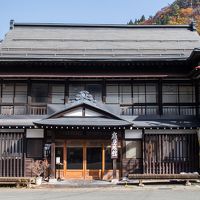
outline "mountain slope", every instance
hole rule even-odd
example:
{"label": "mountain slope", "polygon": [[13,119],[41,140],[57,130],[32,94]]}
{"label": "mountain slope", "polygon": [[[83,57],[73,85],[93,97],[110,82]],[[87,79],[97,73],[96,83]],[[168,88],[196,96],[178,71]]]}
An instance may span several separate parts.
{"label": "mountain slope", "polygon": [[[151,16],[147,19],[145,19],[144,14],[140,19],[136,19],[133,23],[132,19],[128,24],[164,24],[162,25],[169,24],[189,24],[193,18],[194,21],[195,19],[197,30],[200,34],[200,0],[177,0],[175,2],[170,5],[163,8],[154,15],[156,16]],[[191,6],[191,1],[192,1],[192,5]]]}

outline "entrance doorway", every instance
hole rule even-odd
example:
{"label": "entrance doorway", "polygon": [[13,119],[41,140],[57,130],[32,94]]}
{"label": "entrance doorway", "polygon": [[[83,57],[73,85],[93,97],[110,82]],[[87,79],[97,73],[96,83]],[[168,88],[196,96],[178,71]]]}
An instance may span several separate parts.
{"label": "entrance doorway", "polygon": [[[56,177],[67,179],[90,179],[88,180],[97,179],[101,179],[108,180],[112,178],[112,162],[110,152],[110,141],[86,141],[84,140],[80,141],[72,140],[68,140],[63,142],[59,141],[56,142],[56,146],[55,153],[56,160],[59,160],[61,164],[56,163]],[[119,157],[118,162],[118,166],[117,175],[119,178],[120,174],[120,156]],[[120,147],[119,143],[119,156],[121,154]]]}

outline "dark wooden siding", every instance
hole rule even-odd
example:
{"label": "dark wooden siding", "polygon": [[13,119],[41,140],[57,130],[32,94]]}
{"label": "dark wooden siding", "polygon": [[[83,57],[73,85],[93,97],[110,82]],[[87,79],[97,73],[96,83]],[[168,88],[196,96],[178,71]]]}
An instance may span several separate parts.
{"label": "dark wooden siding", "polygon": [[32,163],[33,162],[34,162],[32,158],[26,158],[25,161],[25,176],[27,177],[31,177],[35,175],[32,173],[32,167],[31,169]]}
{"label": "dark wooden siding", "polygon": [[198,172],[198,149],[199,149],[198,145],[198,141],[197,134],[145,134],[144,139],[144,160],[143,164],[144,168],[144,173],[149,174],[178,174],[182,172]]}
{"label": "dark wooden siding", "polygon": [[123,177],[125,177],[129,174],[133,174],[131,173],[137,174],[141,174],[142,172],[142,159],[137,159],[131,158],[133,159],[128,159],[124,158],[122,161],[122,173]]}
{"label": "dark wooden siding", "polygon": [[24,133],[0,132],[0,177],[20,177],[24,176]]}

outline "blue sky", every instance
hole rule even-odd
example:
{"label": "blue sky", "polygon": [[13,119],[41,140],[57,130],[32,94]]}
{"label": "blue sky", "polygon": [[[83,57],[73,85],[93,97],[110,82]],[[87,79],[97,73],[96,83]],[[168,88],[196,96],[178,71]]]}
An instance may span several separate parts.
{"label": "blue sky", "polygon": [[0,37],[2,40],[9,28],[9,23],[10,19],[14,19],[17,22],[40,22],[75,23],[86,23],[109,24],[125,24],[131,19],[140,18],[143,14],[147,17],[150,15],[154,15],[158,10],[167,5],[173,2],[175,0],[0,0],[0,5],[1,9],[0,14]]}

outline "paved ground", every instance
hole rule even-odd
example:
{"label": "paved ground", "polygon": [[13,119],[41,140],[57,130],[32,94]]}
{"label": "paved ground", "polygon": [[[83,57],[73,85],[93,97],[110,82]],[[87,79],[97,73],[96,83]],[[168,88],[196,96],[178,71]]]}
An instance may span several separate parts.
{"label": "paved ground", "polygon": [[146,186],[142,188],[135,186],[122,187],[122,186],[115,187],[87,188],[40,188],[30,189],[0,188],[0,200],[60,200],[118,200],[135,200],[133,199],[145,200],[200,200],[200,185],[193,185],[189,187],[184,186],[180,185],[163,185],[161,186]]}

